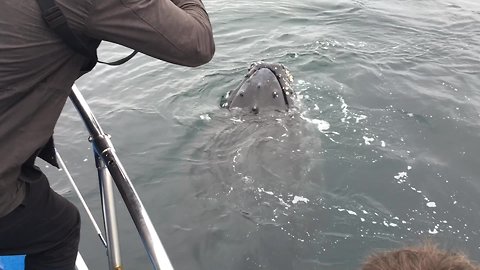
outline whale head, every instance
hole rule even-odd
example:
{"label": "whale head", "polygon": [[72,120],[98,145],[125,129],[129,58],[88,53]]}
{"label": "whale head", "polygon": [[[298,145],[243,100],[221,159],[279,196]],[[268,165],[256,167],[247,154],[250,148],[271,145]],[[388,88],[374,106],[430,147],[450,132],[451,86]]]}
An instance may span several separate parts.
{"label": "whale head", "polygon": [[228,93],[224,98],[227,101],[222,104],[222,107],[230,109],[237,108],[245,109],[254,114],[257,114],[264,111],[288,111],[293,105],[293,98],[295,94],[291,86],[293,79],[288,70],[283,65],[275,63],[269,63],[259,62],[251,65],[246,75],[238,87]]}

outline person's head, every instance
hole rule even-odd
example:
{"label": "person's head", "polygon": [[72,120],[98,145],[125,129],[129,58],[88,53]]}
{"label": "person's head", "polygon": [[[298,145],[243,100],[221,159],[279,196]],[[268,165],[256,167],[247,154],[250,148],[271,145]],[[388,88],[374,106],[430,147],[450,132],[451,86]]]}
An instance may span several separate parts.
{"label": "person's head", "polygon": [[391,251],[377,253],[370,256],[363,265],[362,270],[480,270],[480,267],[469,260],[466,256],[461,253],[450,252],[442,250],[431,244],[426,244],[421,246],[409,247]]}

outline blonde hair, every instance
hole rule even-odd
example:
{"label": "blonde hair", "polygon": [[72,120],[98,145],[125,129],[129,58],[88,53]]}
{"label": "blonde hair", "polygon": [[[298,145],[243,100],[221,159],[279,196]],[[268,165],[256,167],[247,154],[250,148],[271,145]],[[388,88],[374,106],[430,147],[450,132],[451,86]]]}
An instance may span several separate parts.
{"label": "blonde hair", "polygon": [[480,270],[480,267],[471,262],[464,254],[460,253],[448,252],[440,249],[435,245],[429,243],[419,246],[409,247],[391,251],[377,253],[370,256],[363,265],[362,270]]}

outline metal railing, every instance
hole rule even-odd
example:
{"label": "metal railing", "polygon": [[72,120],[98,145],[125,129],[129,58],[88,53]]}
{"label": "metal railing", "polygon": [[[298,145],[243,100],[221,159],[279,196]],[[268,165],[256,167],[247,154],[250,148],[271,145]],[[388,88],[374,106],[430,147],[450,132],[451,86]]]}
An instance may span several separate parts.
{"label": "metal railing", "polygon": [[118,270],[122,269],[120,254],[120,246],[118,240],[118,235],[113,195],[113,182],[116,185],[144,244],[145,248],[155,270],[173,270],[173,267],[154,227],[139,197],[117,155],[113,145],[108,134],[104,133],[78,88],[74,85],[70,94],[70,98],[84,122],[90,134],[89,140],[93,146],[100,183],[101,199],[106,234],[107,252],[109,259],[110,269],[114,270]]}

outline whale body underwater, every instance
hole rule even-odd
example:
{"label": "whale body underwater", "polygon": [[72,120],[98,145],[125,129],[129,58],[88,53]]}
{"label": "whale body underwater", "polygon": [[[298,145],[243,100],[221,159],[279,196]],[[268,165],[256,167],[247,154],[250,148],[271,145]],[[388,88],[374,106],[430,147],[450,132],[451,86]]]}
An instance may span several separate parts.
{"label": "whale body underwater", "polygon": [[226,101],[222,103],[221,107],[229,109],[239,108],[255,114],[266,111],[287,111],[293,107],[294,103],[293,99],[295,94],[291,86],[293,78],[289,71],[284,65],[276,63],[257,62],[252,64],[241,83],[234,90],[230,91],[223,97]]}

